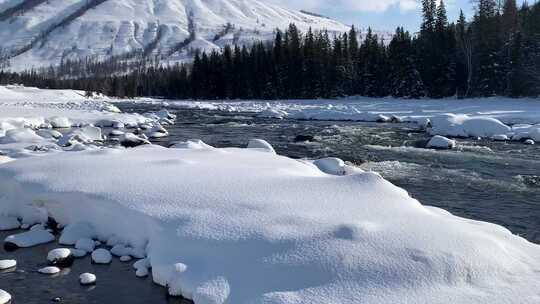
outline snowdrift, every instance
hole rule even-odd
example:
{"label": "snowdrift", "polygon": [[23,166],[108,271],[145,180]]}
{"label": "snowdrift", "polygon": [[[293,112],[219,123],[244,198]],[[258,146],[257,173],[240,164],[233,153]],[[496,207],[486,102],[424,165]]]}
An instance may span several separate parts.
{"label": "snowdrift", "polygon": [[98,238],[109,243],[143,249],[147,258],[136,263],[137,270],[151,268],[154,282],[168,287],[170,294],[192,298],[196,304],[219,303],[245,304],[250,303],[325,303],[538,303],[540,299],[540,247],[512,234],[500,226],[456,217],[440,209],[423,206],[401,189],[389,183],[377,174],[354,170],[342,162],[326,160],[318,164],[328,172],[336,172],[340,175],[325,174],[313,163],[285,158],[263,149],[190,149],[188,144],[172,149],[150,146],[122,150],[112,149],[57,154],[9,162],[0,166],[0,214],[25,218],[31,213],[51,216],[64,225],[71,238]]}

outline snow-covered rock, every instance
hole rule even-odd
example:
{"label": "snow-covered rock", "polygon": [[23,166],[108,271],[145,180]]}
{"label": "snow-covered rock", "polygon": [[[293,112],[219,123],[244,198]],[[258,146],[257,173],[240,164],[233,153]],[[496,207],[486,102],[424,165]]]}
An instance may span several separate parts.
{"label": "snow-covered rock", "polygon": [[51,242],[55,240],[55,237],[49,232],[45,230],[32,230],[6,237],[4,241],[4,247],[9,249],[24,248],[35,246]]}
{"label": "snow-covered rock", "polygon": [[535,141],[531,139],[528,139],[524,141],[524,144],[531,145],[535,145]]}
{"label": "snow-covered rock", "polygon": [[112,257],[111,253],[108,250],[101,248],[94,250],[91,255],[92,261],[93,263],[98,264],[108,264],[112,262]]}
{"label": "snow-covered rock", "polygon": [[84,273],[79,276],[79,281],[81,285],[93,285],[95,284],[97,279],[95,275],[91,273]]}
{"label": "snow-covered rock", "polygon": [[67,248],[58,248],[53,250],[52,250],[48,253],[47,258],[49,265],[54,266],[64,267],[68,267],[72,265],[74,261],[74,257],[71,250]]}
{"label": "snow-covered rock", "polygon": [[503,134],[500,134],[492,136],[492,139],[496,141],[506,141],[510,139],[508,136],[509,135]]}
{"label": "snow-covered rock", "polygon": [[0,143],[3,144],[16,143],[20,142],[29,143],[34,143],[43,141],[42,137],[36,134],[36,132],[28,128],[23,128],[19,129],[12,129],[6,131],[4,137],[0,137]]}
{"label": "snow-covered rock", "polygon": [[149,269],[147,268],[138,268],[136,271],[136,276],[141,278],[146,277],[149,275]]}
{"label": "snow-covered rock", "polygon": [[20,228],[21,224],[17,218],[16,217],[4,216],[0,215],[0,231],[12,230]]}
{"label": "snow-covered rock", "polygon": [[96,232],[93,226],[89,222],[81,221],[76,223],[67,225],[63,230],[58,242],[62,245],[75,245],[77,241],[84,238],[89,239],[96,237]]}
{"label": "snow-covered rock", "polygon": [[74,258],[81,258],[87,255],[88,252],[86,250],[78,249],[71,248],[70,250]]}
{"label": "snow-covered rock", "polygon": [[48,275],[52,275],[60,273],[61,269],[55,266],[49,266],[38,269],[38,271],[39,273]]}
{"label": "snow-covered rock", "polygon": [[264,140],[260,139],[250,139],[247,148],[250,149],[255,149],[274,154],[276,154],[275,150],[274,149],[271,144]]}
{"label": "snow-covered rock", "polygon": [[73,129],[64,135],[58,140],[57,144],[61,146],[70,146],[76,144],[76,143],[87,144],[97,141],[102,141],[103,139],[100,127],[88,126],[84,126],[86,127]]}
{"label": "snow-covered rock", "polygon": [[136,147],[141,145],[150,144],[148,140],[138,136],[132,133],[125,133],[119,137],[120,144],[125,147],[132,148],[132,147]]}
{"label": "snow-covered rock", "polygon": [[9,269],[15,267],[16,267],[17,263],[16,260],[8,259],[10,260],[0,260],[0,270],[4,270]]}
{"label": "snow-covered rock", "polygon": [[444,115],[438,116],[431,118],[431,129],[429,130],[430,134],[435,135],[461,137],[492,137],[496,135],[507,134],[512,130],[509,126],[494,118],[486,117],[472,117],[465,115],[446,114]]}
{"label": "snow-covered rock", "polygon": [[122,256],[118,259],[122,262],[127,262],[132,260],[131,256],[127,255],[123,255],[125,256]]}
{"label": "snow-covered rock", "polygon": [[317,160],[313,161],[313,164],[320,170],[325,173],[333,175],[345,175],[346,173],[345,165],[344,161],[338,158],[324,158]]}
{"label": "snow-covered rock", "polygon": [[198,139],[190,139],[190,140],[182,142],[178,142],[174,143],[170,146],[170,148],[181,149],[190,149],[194,150],[209,149],[213,149],[215,148],[203,142],[202,140]]}
{"label": "snow-covered rock", "polygon": [[60,117],[56,116],[48,119],[48,123],[50,123],[51,124],[53,128],[68,128],[72,127],[73,123],[71,122],[69,118],[65,117]]}
{"label": "snow-covered rock", "polygon": [[0,304],[6,304],[10,303],[11,299],[12,299],[11,295],[7,292],[1,289],[0,290]]}
{"label": "snow-covered rock", "polygon": [[456,147],[456,141],[439,135],[436,135],[430,139],[426,146],[427,148],[440,149],[452,149]]}
{"label": "snow-covered rock", "polygon": [[[146,248],[154,282],[169,288],[170,294],[181,294],[189,298],[220,303],[326,303],[355,304],[360,302],[381,304],[405,302],[418,303],[446,302],[448,298],[457,303],[534,303],[540,296],[537,286],[540,279],[540,248],[500,226],[456,217],[440,209],[423,206],[404,191],[371,172],[359,172],[338,176],[325,174],[313,164],[250,149],[171,149],[149,146],[136,149],[107,149],[97,152],[64,153],[29,159],[3,164],[0,172],[0,213],[18,216],[17,209],[31,201],[41,201],[60,224],[86,221],[95,226],[98,239],[106,240],[114,234],[120,242],[135,248]],[[110,252],[102,251],[110,261]],[[138,265],[141,272],[149,268]]]}
{"label": "snow-covered rock", "polygon": [[81,239],[80,239],[76,242],[75,247],[77,249],[83,250],[87,252],[91,252],[94,251],[95,245],[95,241],[89,238],[83,238]]}
{"label": "snow-covered rock", "polygon": [[131,254],[131,248],[127,247],[122,244],[117,244],[111,248],[110,253],[115,256],[119,257],[129,255]]}

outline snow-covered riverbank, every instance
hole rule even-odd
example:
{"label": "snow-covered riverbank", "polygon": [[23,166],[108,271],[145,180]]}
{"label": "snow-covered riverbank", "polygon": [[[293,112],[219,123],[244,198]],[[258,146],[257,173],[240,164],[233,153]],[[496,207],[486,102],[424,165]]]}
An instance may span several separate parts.
{"label": "snow-covered riverbank", "polygon": [[[45,153],[24,146],[41,134],[40,127],[53,132],[48,127],[30,123],[40,111],[36,101],[15,127],[11,122],[8,136],[0,136],[0,151],[14,144],[30,152],[24,156],[47,155],[43,157],[25,157],[8,149],[8,156],[17,159],[0,165],[0,220],[10,227],[43,223],[51,216],[64,228],[59,241],[66,246],[87,243],[91,238],[109,246],[114,254],[139,258],[134,266],[140,276],[150,271],[156,283],[167,287],[171,294],[192,298],[196,304],[216,303],[393,303],[404,302],[427,303],[538,303],[540,292],[536,287],[540,278],[540,248],[500,226],[456,217],[441,209],[423,206],[405,191],[391,184],[375,173],[362,171],[337,159],[295,160],[275,154],[271,146],[263,141],[253,141],[248,148],[214,148],[199,141],[179,143],[170,149],[149,145],[128,149],[119,146],[107,147],[89,136],[103,130],[93,125],[106,120],[111,127],[134,118],[144,135],[171,118],[167,112],[143,115],[115,113],[101,109],[55,109],[58,122],[73,121],[70,110],[81,114],[81,128],[73,128],[58,139],[49,138],[49,144],[58,146],[57,153]],[[60,153],[75,145],[86,151]],[[63,147],[61,138],[78,142]],[[42,114],[44,124],[57,120]],[[13,106],[24,114],[25,108],[18,103]],[[12,121],[14,117],[0,116],[0,121]],[[120,115],[114,120],[108,115]]]}
{"label": "snow-covered riverbank", "polygon": [[264,102],[260,101],[171,101],[143,100],[139,102],[162,103],[172,107],[203,109],[231,112],[256,112],[261,117],[281,119],[319,120],[342,121],[385,122],[412,122],[427,128],[431,134],[458,137],[486,137],[498,140],[517,140],[522,141],[529,139],[540,142],[540,99],[515,99],[499,97],[472,99],[410,100],[390,98],[378,98],[353,97],[339,100],[288,100]]}

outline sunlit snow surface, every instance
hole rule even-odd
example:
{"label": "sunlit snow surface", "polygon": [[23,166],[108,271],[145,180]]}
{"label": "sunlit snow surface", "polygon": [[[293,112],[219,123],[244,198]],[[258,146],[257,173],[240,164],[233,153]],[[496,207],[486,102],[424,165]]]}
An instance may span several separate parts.
{"label": "sunlit snow surface", "polygon": [[327,175],[312,165],[258,150],[240,149],[168,149],[153,146],[122,151],[110,150],[70,153],[7,163],[1,169],[2,213],[16,214],[24,202],[40,201],[60,223],[89,222],[104,236],[115,234],[125,242],[137,246],[147,243],[155,282],[168,287],[172,293],[192,298],[198,303],[325,303],[332,300],[342,303],[394,303],[399,300],[444,303],[451,299],[458,302],[502,303],[518,299],[523,303],[536,303],[540,295],[535,287],[540,277],[540,248],[495,225],[457,218],[439,209],[424,207],[401,190],[374,173],[358,173],[345,176]]}

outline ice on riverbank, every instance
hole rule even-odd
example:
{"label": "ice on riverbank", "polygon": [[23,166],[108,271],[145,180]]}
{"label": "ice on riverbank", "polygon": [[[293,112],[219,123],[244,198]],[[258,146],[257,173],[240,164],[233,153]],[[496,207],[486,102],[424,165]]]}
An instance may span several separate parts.
{"label": "ice on riverbank", "polygon": [[137,265],[137,275],[144,276],[150,270],[156,283],[169,287],[170,293],[194,299],[196,304],[215,303],[381,303],[414,302],[445,303],[450,299],[457,303],[536,303],[540,298],[540,292],[536,287],[540,277],[540,247],[512,234],[500,226],[459,218],[437,208],[423,206],[406,193],[374,173],[336,169],[348,167],[338,161],[324,161],[325,174],[317,165],[251,149],[168,149],[152,145],[127,150],[109,149],[50,155],[45,158],[32,158],[3,164],[0,171],[0,214],[16,215],[26,202],[35,201],[67,229],[83,222],[92,227],[84,237],[95,232],[95,237],[133,248],[146,248],[148,265]]}
{"label": "ice on riverbank", "polygon": [[[105,139],[102,133],[101,127],[113,127],[119,143],[127,147],[131,147],[142,144],[148,144],[146,135],[155,138],[168,136],[168,132],[163,128],[161,124],[171,124],[176,116],[164,110],[153,113],[139,114],[135,113],[129,114],[120,112],[116,107],[109,103],[110,99],[102,96],[86,97],[82,92],[66,90],[46,90],[16,86],[0,86],[0,105],[0,164],[9,161],[13,158],[17,158],[55,153],[63,151],[77,151],[95,149],[102,144]],[[139,127],[148,128],[147,135],[142,133],[138,136],[117,129],[122,128],[133,129],[133,132],[139,132]]]}

